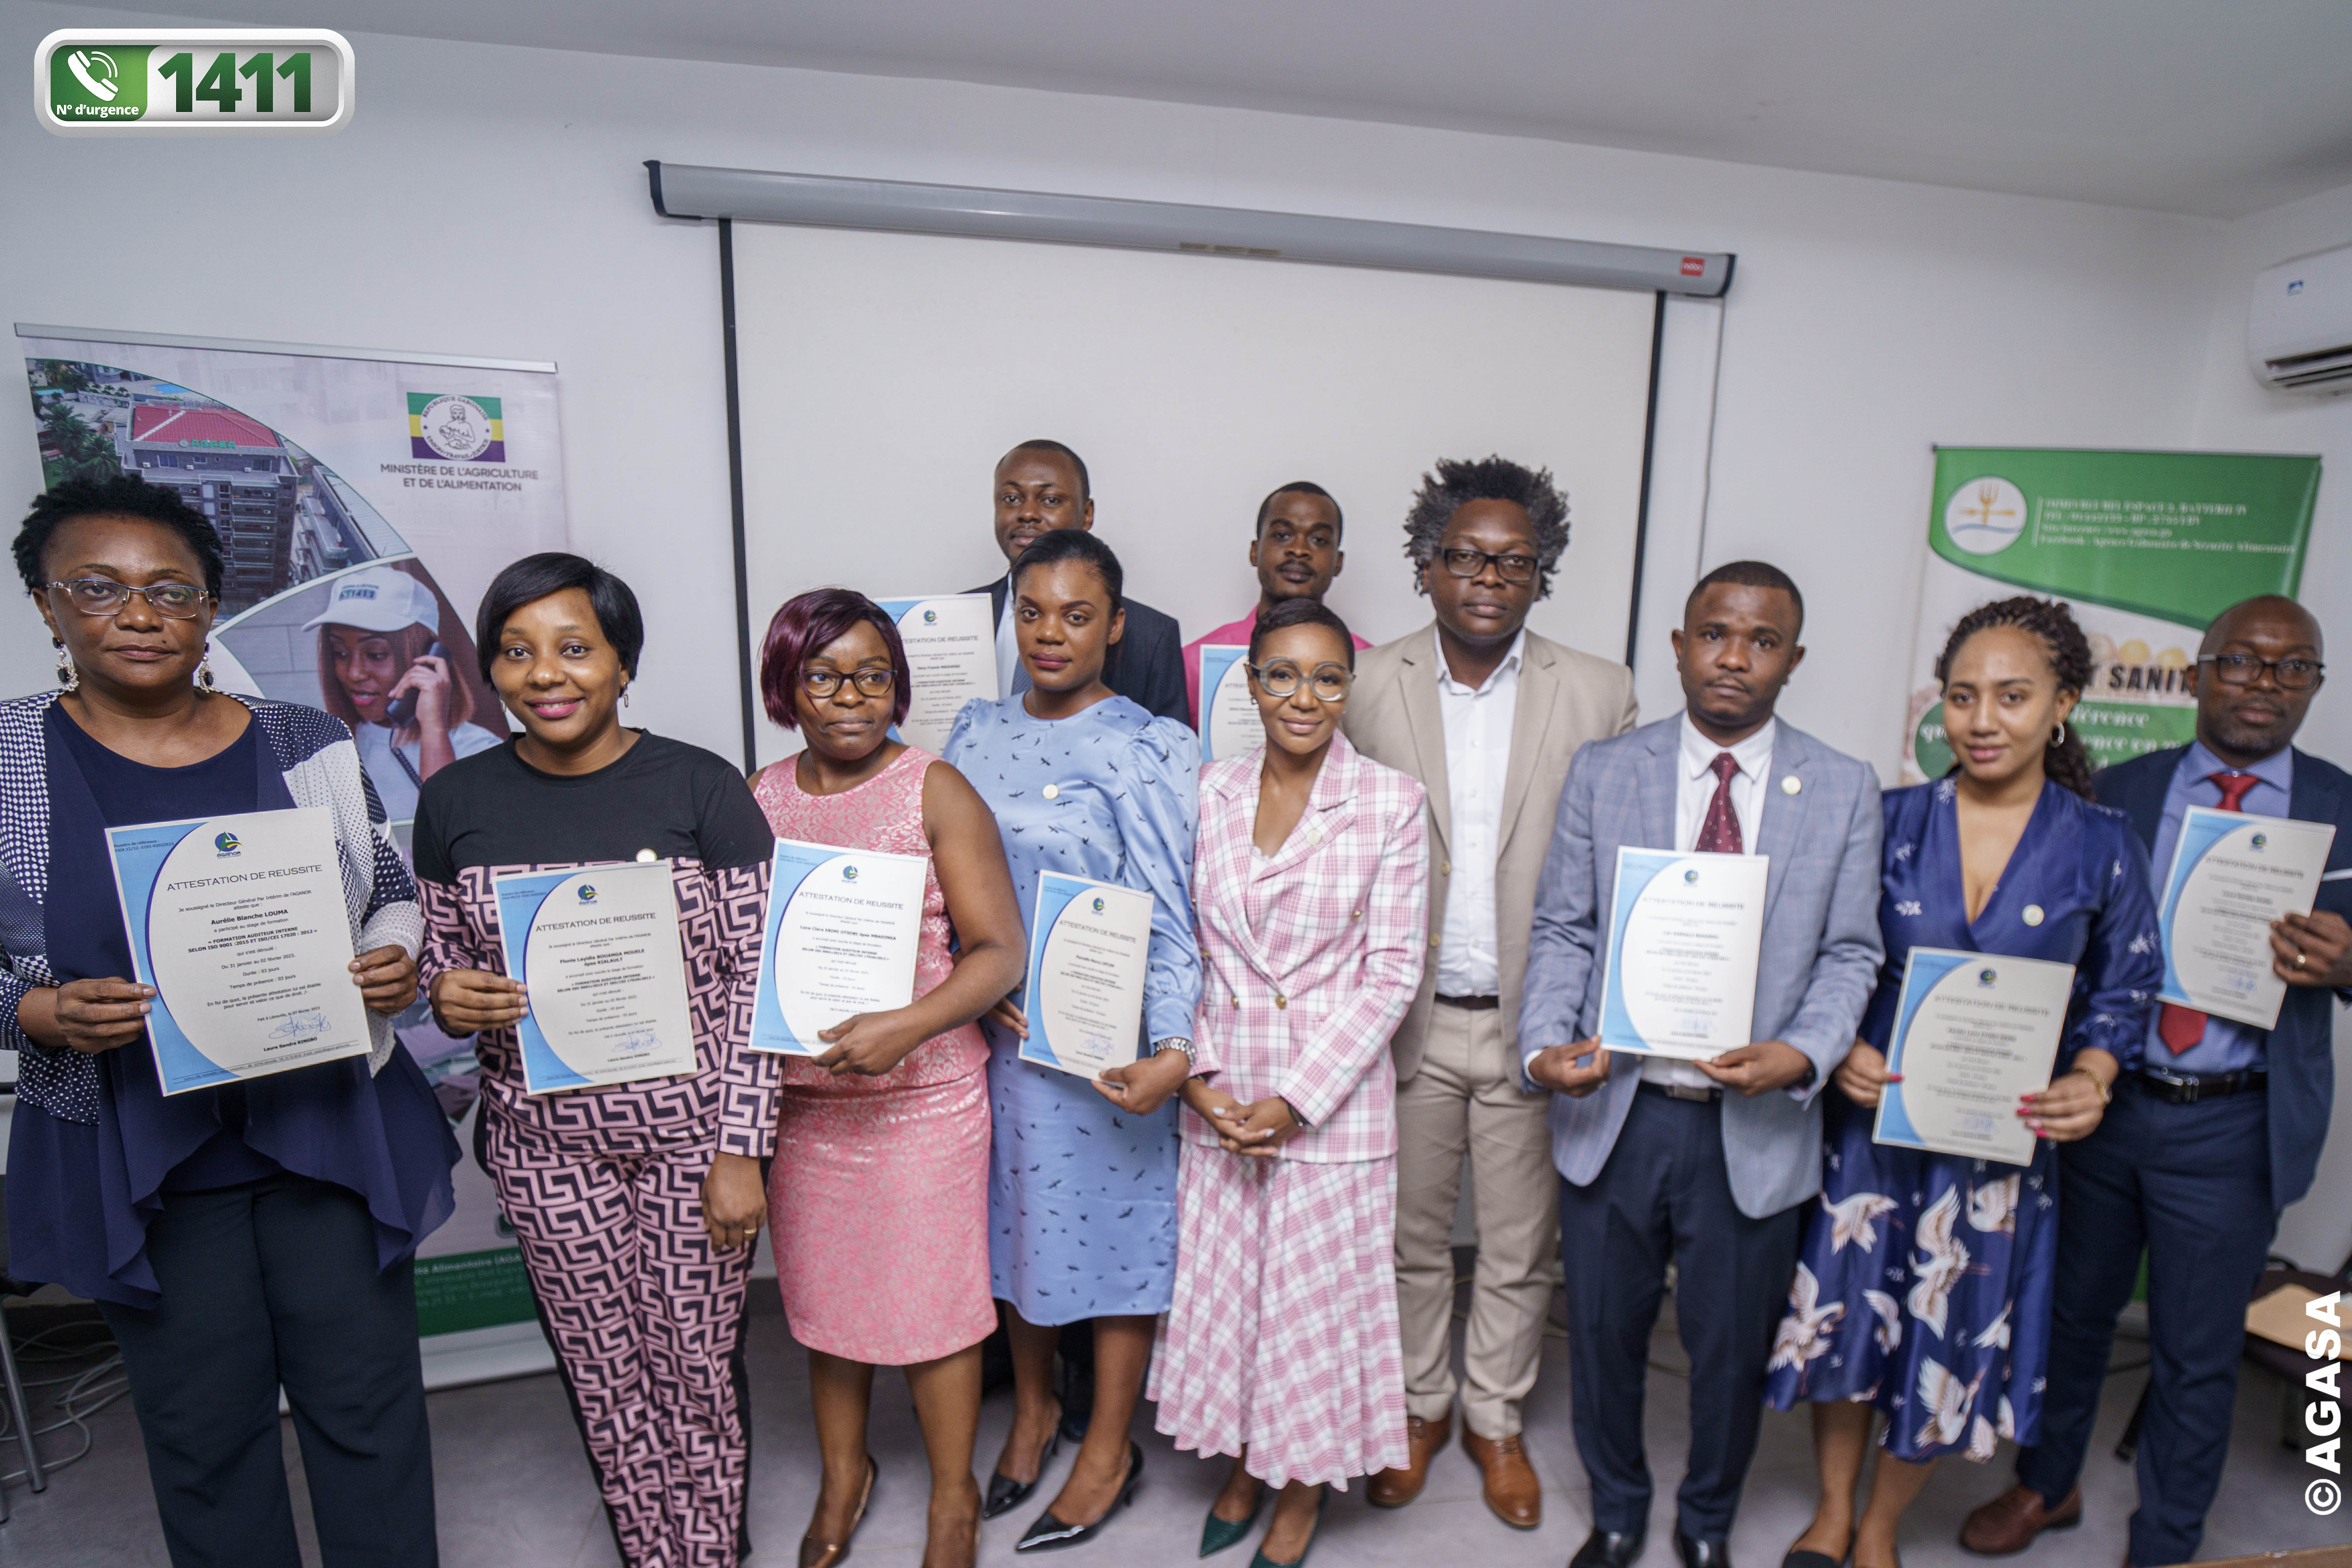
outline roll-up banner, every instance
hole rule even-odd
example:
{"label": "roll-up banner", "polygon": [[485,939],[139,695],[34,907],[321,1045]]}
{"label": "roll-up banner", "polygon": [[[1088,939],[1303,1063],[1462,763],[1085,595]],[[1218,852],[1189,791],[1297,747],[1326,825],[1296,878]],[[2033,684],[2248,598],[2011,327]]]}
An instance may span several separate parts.
{"label": "roll-up banner", "polygon": [[[568,543],[555,365],[18,324],[37,428],[45,485],[127,472],[175,489],[219,531],[227,567],[209,659],[222,688],[317,707],[345,721],[404,856],[420,785],[440,765],[502,742],[509,728],[494,691],[480,673],[470,626],[482,592],[506,563]],[[416,1285],[426,1380],[434,1386],[546,1369],[553,1361],[538,1326],[516,1243],[470,1151],[456,1170],[457,1213],[419,1247]],[[478,1069],[471,1039],[443,1037],[420,1001],[397,1025],[468,1152],[478,1110]]]}
{"label": "roll-up banner", "polygon": [[2297,593],[2320,477],[2318,457],[2238,454],[1939,447],[1905,723],[1902,783],[1914,784],[1942,775],[1952,764],[1934,665],[1954,624],[1979,604],[2023,593],[2065,600],[2090,642],[2095,671],[2072,720],[2095,769],[2194,738],[2195,700],[2188,680],[2206,626],[2223,609],[2254,595]]}

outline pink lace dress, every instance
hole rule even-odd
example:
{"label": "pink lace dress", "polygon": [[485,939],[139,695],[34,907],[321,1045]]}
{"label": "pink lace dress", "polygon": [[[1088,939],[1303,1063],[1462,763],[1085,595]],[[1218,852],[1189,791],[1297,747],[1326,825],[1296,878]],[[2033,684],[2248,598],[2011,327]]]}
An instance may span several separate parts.
{"label": "pink lace dress", "polygon": [[[921,1044],[887,1075],[835,1077],[804,1058],[784,1058],[777,1148],[770,1180],[771,1232],[783,1304],[795,1338],[814,1350],[871,1364],[903,1365],[938,1359],[980,1342],[994,1329],[987,1237],[991,1128],[986,1073],[989,1048],[977,1025],[967,1025]],[[872,780],[842,794],[814,796],[800,789],[792,763],[769,768],[755,782],[754,794],[778,837],[822,845],[929,856],[922,817],[922,778],[938,758],[910,747]],[[953,963],[944,897],[934,871],[927,877],[914,990],[919,998],[946,978]]]}

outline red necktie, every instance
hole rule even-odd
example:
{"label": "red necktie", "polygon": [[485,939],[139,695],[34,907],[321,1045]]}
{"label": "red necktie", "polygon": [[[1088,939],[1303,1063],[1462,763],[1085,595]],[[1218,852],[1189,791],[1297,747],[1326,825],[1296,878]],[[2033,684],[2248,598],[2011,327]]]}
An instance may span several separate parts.
{"label": "red necktie", "polygon": [[1743,854],[1743,843],[1739,823],[1731,798],[1731,782],[1740,770],[1731,752],[1721,752],[1710,765],[1719,783],[1708,807],[1696,844],[1696,852]]}
{"label": "red necktie", "polygon": [[[2207,1015],[2196,1009],[2161,1003],[2158,1029],[2160,1040],[2177,1056],[2200,1042],[2207,1026]],[[2243,797],[2259,780],[2255,774],[2233,771],[2222,771],[2208,775],[2208,781],[2216,784],[2222,795],[2218,809],[2228,812],[2242,812]]]}

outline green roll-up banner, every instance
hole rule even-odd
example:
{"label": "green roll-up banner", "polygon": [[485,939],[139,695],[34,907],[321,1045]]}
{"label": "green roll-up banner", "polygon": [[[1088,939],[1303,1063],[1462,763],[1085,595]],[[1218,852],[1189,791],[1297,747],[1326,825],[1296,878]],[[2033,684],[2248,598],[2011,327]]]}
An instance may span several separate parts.
{"label": "green roll-up banner", "polygon": [[1966,612],[1989,600],[2026,593],[2065,599],[2090,640],[2095,673],[2072,721],[2097,767],[2192,738],[2195,700],[2186,688],[2204,627],[2224,608],[2252,595],[2297,592],[2321,471],[2318,457],[2026,448],[1939,447],[1905,727],[1903,783],[1940,776],[1950,765],[1934,666],[1952,626]]}

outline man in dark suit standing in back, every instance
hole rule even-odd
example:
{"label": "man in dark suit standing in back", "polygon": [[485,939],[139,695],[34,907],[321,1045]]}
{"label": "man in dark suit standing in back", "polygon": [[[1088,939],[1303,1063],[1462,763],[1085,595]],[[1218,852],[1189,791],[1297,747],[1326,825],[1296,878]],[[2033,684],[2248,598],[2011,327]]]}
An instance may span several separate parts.
{"label": "man in dark suit standing in back", "polygon": [[[1008,574],[967,593],[991,595],[1001,691],[1009,696],[1028,688],[1014,646],[1009,589],[1009,563],[1045,531],[1071,528],[1092,531],[1094,508],[1087,466],[1075,451],[1056,440],[1034,439],[1017,445],[1001,459],[994,471],[994,538],[1008,564]],[[1181,654],[1181,639],[1175,619],[1126,595],[1124,636],[1110,649],[1103,678],[1114,693],[1129,699],[1153,714],[1192,725]]]}
{"label": "man in dark suit standing in back", "polygon": [[2047,1386],[2039,1444],[2019,1454],[2018,1485],[1970,1513],[1959,1538],[1964,1548],[1987,1555],[2021,1552],[2041,1532],[2081,1520],[2078,1479],[2099,1405],[2117,1317],[2132,1295],[2143,1246],[2147,1249],[2152,1381],[2136,1456],[2139,1505],[2131,1521],[2127,1563],[2147,1568],[2194,1558],[2227,1454],[2247,1305],[2283,1210],[2310,1189],[2326,1136],[2334,1090],[2331,998],[2352,999],[2352,776],[2290,745],[2324,677],[2321,628],[2293,599],[2269,595],[2231,606],[2208,628],[2193,677],[2198,710],[2195,742],[2146,754],[2099,772],[2095,782],[2100,802],[2125,813],[2149,850],[2160,898],[2188,806],[2335,824],[2336,830],[2313,914],[2274,921],[2270,932],[2273,971],[2289,987],[2276,1024],[2267,1031],[2163,1003],[2154,1011],[2138,1068],[2126,1067],[2098,1131],[2062,1151],[2063,1188]]}

